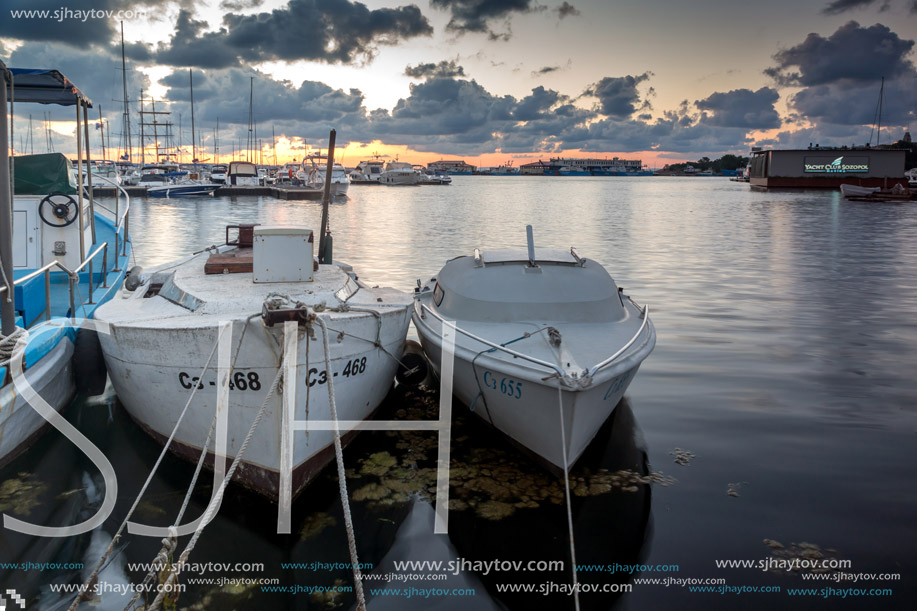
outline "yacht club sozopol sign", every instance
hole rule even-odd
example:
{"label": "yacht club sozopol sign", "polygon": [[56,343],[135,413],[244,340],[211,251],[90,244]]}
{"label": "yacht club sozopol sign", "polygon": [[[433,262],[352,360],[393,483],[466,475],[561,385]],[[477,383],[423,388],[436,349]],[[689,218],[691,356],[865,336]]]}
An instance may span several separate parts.
{"label": "yacht club sozopol sign", "polygon": [[804,171],[808,173],[836,173],[869,172],[869,157],[850,157],[845,160],[844,156],[833,159],[827,158],[806,157],[804,161]]}

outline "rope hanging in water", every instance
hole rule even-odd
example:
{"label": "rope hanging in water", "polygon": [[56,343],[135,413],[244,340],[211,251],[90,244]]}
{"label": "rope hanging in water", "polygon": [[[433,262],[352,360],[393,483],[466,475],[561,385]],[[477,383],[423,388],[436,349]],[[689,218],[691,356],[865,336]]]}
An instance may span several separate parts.
{"label": "rope hanging in water", "polygon": [[573,582],[575,607],[576,611],[580,610],[578,580],[576,565],[574,533],[572,514],[572,507],[570,489],[565,432],[565,427],[563,409],[563,391],[559,383],[558,386],[558,391],[560,422],[560,426],[562,445],[565,492],[571,561]]}
{"label": "rope hanging in water", "polygon": [[[164,457],[195,395],[199,385],[194,384],[188,400],[160,454],[130,509],[113,537],[111,542],[88,578],[84,582],[82,592],[88,592],[90,584],[97,580],[99,572],[111,553],[115,545],[120,538],[123,531],[139,503]],[[209,368],[220,342],[222,335],[222,330],[199,377],[201,380]],[[82,593],[77,595],[67,611],[75,611],[84,595]]]}
{"label": "rope hanging in water", "polygon": [[[231,480],[247,449],[249,443],[266,410],[271,398],[276,391],[283,375],[283,362],[280,367],[252,424],[216,494],[209,503],[204,513],[201,523],[208,524],[221,503],[225,489]],[[146,611],[155,611],[159,609],[168,591],[174,591],[174,585],[181,571],[182,567],[187,565],[188,558],[204,530],[201,526],[194,534],[183,551],[177,563],[175,570],[171,571],[158,594]]]}
{"label": "rope hanging in water", "polygon": [[[366,606],[362,583],[361,572],[358,557],[346,483],[346,474],[344,464],[340,431],[338,425],[338,420],[332,378],[328,377],[328,389],[331,415],[334,423],[334,440],[336,463],[338,474],[340,492],[350,555],[354,574],[354,588],[357,599],[357,611],[365,611]],[[331,371],[329,342],[328,341],[328,330],[322,318],[316,316],[316,321],[322,329],[323,344],[325,357],[326,371]]]}

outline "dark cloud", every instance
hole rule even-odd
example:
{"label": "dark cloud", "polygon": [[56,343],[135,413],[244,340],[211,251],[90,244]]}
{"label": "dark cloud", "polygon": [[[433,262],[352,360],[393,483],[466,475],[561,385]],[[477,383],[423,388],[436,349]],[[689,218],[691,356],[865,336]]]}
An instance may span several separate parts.
{"label": "dark cloud", "polygon": [[566,0],[559,6],[554,9],[558,14],[559,19],[563,19],[570,16],[577,16],[582,15],[580,11],[568,2]]}
{"label": "dark cloud", "polygon": [[[106,11],[131,11],[135,13],[150,13],[158,11],[168,4],[174,4],[174,0],[71,0],[65,3],[58,0],[5,0],[3,4],[3,14],[0,20],[0,36],[25,41],[50,41],[81,48],[91,45],[106,45],[116,35],[117,19],[94,16]],[[21,16],[14,18],[12,12],[21,11],[48,11],[49,18]],[[87,10],[96,12],[87,16]]]}
{"label": "dark cloud", "polygon": [[180,11],[174,33],[168,44],[160,46],[154,59],[161,64],[210,68],[223,68],[254,62],[308,60],[347,64],[372,60],[379,45],[393,45],[410,38],[432,35],[433,29],[416,5],[370,10],[364,4],[347,0],[291,0],[285,7],[251,15],[231,13],[224,15],[220,29],[213,32],[206,32],[207,23],[193,19],[189,10]]}
{"label": "dark cloud", "polygon": [[739,89],[726,92],[715,92],[705,99],[694,102],[696,107],[702,111],[700,122],[707,125],[731,128],[742,128],[760,130],[776,128],[782,124],[778,113],[774,106],[775,102],[780,98],[775,88],[763,87],[756,91],[752,91],[748,89]]}
{"label": "dark cloud", "polygon": [[533,76],[538,76],[548,74],[562,69],[561,66],[546,66],[539,69],[531,72]]}
{"label": "dark cloud", "polygon": [[430,5],[435,8],[450,11],[451,18],[445,29],[461,34],[469,32],[480,33],[487,33],[491,40],[508,40],[511,36],[511,32],[496,33],[490,26],[491,22],[499,20],[508,20],[514,13],[526,13],[539,9],[534,0],[430,0]]}
{"label": "dark cloud", "polygon": [[[116,117],[119,125],[123,104],[123,99],[120,48],[117,55],[113,52],[100,52],[94,49],[78,50],[60,43],[40,43],[30,42],[24,44],[11,53],[8,63],[9,67],[24,68],[52,68],[58,70],[74,83],[80,90],[92,100],[96,108],[92,111],[98,119],[98,105],[102,107],[108,117],[110,112],[113,121]],[[128,97],[135,99],[139,96],[140,88],[148,88],[150,84],[148,78],[141,72],[132,69],[128,63],[127,81]],[[51,111],[59,120],[73,120],[74,111],[72,107],[60,107],[56,105],[42,106],[41,110]]]}
{"label": "dark cloud", "polygon": [[532,93],[521,100],[516,104],[512,114],[513,119],[520,121],[530,121],[547,117],[547,113],[560,101],[565,101],[566,97],[553,90],[546,90],[542,85],[532,89]]}
{"label": "dark cloud", "polygon": [[404,74],[412,78],[422,79],[438,77],[446,77],[465,76],[464,68],[453,60],[444,60],[437,63],[425,63],[414,66],[407,65]]}
{"label": "dark cloud", "polygon": [[[880,3],[879,8],[879,12],[884,12],[889,10],[891,6],[891,0],[873,0],[832,0],[821,12],[826,15],[835,15],[850,11],[861,9]],[[917,0],[904,0],[909,6],[911,14],[917,13]]]}
{"label": "dark cloud", "polygon": [[[821,85],[804,89],[789,97],[789,104],[791,109],[810,121],[821,124],[871,126],[877,122],[876,114],[879,100],[880,80],[877,79],[871,83],[859,83],[849,86],[835,84]],[[889,126],[904,126],[915,121],[913,101],[917,79],[917,72],[892,80],[885,81],[882,109],[882,124]]]}
{"label": "dark cloud", "polygon": [[891,78],[913,71],[913,66],[907,57],[914,45],[914,40],[903,40],[886,26],[879,24],[864,28],[854,21],[849,21],[827,39],[813,32],[799,45],[782,50],[773,56],[778,65],[764,71],[779,84],[786,86],[815,86],[844,80],[855,81],[873,81],[881,75]]}
{"label": "dark cloud", "polygon": [[602,114],[618,118],[627,118],[636,112],[641,101],[637,86],[651,77],[653,73],[647,72],[637,76],[628,75],[623,77],[606,77],[588,88],[583,94],[599,98],[599,109]]}
{"label": "dark cloud", "polygon": [[[194,87],[195,115],[205,122],[215,123],[217,116],[222,124],[243,124],[247,126],[250,86],[254,89],[253,104],[255,117],[258,122],[273,121],[280,122],[297,121],[320,124],[316,129],[309,129],[310,133],[327,135],[329,127],[356,119],[361,121],[363,98],[362,92],[354,88],[346,92],[315,81],[304,81],[297,86],[288,81],[278,81],[265,74],[236,68],[222,70],[194,71]],[[168,88],[166,98],[172,101],[172,113],[183,112],[190,116],[190,84],[188,70],[176,70],[159,81]]]}
{"label": "dark cloud", "polygon": [[765,71],[781,85],[799,86],[803,88],[788,98],[789,108],[804,121],[837,126],[871,125],[876,122],[876,113],[881,77],[885,76],[885,93],[883,105],[883,124],[902,126],[914,120],[913,98],[917,72],[908,57],[914,46],[914,41],[902,39],[881,23],[865,29],[852,20],[827,38],[812,33],[800,44],[780,52],[774,56],[779,65]]}
{"label": "dark cloud", "polygon": [[830,15],[836,15],[844,12],[861,8],[874,4],[877,0],[832,0],[822,11],[823,14]]}
{"label": "dark cloud", "polygon": [[224,0],[220,2],[219,7],[224,10],[230,10],[239,11],[248,9],[259,8],[264,4],[264,0]]}

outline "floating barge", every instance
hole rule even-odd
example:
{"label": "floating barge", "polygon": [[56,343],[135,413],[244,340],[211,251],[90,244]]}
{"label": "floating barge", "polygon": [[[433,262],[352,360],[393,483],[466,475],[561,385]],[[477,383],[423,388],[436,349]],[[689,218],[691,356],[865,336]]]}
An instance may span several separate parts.
{"label": "floating barge", "polygon": [[752,152],[749,183],[752,188],[768,189],[772,188],[791,189],[838,189],[841,184],[851,184],[866,187],[892,188],[897,184],[907,187],[907,180],[904,175],[906,150],[898,149],[851,148],[816,148],[794,150],[765,150]]}

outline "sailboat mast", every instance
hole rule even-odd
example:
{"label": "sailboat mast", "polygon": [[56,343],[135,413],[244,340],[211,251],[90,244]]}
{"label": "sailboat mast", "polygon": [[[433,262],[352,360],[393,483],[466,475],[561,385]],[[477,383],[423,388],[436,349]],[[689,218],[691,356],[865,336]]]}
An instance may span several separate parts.
{"label": "sailboat mast", "polygon": [[132,162],[132,149],[130,129],[129,107],[127,91],[125,53],[123,27],[123,20],[121,23],[121,39],[122,61],[122,80],[124,101],[123,120],[123,130],[125,131],[127,143],[126,149],[127,161]]}
{"label": "sailboat mast", "polygon": [[192,149],[192,163],[197,163],[196,146],[195,136],[194,115],[193,85],[193,79],[192,70],[189,69],[190,90],[191,110],[191,127]]}
{"label": "sailboat mast", "polygon": [[103,117],[102,112],[101,104],[100,103],[99,108],[100,121],[99,123],[101,138],[101,144],[102,158],[103,160],[107,159],[106,155],[105,136],[105,130]]}
{"label": "sailboat mast", "polygon": [[878,121],[877,126],[877,131],[876,146],[878,146],[880,141],[881,128],[882,112],[883,108],[884,88],[884,75],[881,81],[879,101]]}

